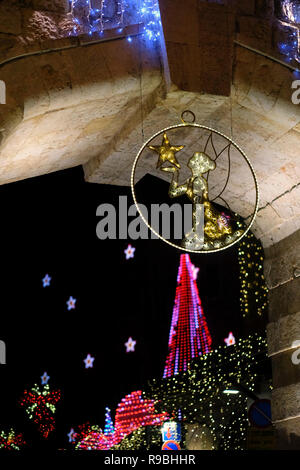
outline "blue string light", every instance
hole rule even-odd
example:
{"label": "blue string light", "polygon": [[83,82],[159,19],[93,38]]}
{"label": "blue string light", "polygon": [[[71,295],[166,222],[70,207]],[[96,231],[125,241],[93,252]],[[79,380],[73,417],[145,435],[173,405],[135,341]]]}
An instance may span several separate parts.
{"label": "blue string light", "polygon": [[282,0],[281,6],[280,21],[282,25],[286,28],[286,41],[278,44],[279,51],[286,56],[286,60],[289,62],[296,60],[300,63],[300,0]]}
{"label": "blue string light", "polygon": [[[104,30],[110,28],[118,26],[117,32],[122,33],[124,29],[128,24],[125,17],[127,11],[131,13],[131,23],[144,23],[143,33],[145,38],[152,42],[160,40],[161,34],[161,19],[158,0],[142,0],[141,6],[137,9],[137,0],[69,0],[74,23],[75,23],[71,34],[75,35],[84,34],[92,35],[97,34],[102,35]],[[106,12],[112,9],[115,13],[111,16]],[[128,42],[132,42],[132,36],[127,38]],[[132,12],[135,12],[135,17],[132,19]]]}

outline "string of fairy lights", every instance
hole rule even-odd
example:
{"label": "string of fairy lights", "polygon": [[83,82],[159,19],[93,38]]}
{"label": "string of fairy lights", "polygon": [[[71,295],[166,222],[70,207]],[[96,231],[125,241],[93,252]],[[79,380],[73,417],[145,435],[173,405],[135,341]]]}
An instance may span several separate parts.
{"label": "string of fairy lights", "polygon": [[[138,24],[143,23],[143,33],[146,38],[151,41],[156,41],[160,38],[161,32],[161,20],[158,0],[70,0],[70,8],[74,24],[73,29],[70,35],[87,34],[91,36],[95,34],[103,35],[105,30],[111,28],[118,28],[118,32],[122,32],[123,28],[132,22],[134,16],[134,22]],[[132,39],[130,36],[127,38],[130,43]]]}
{"label": "string of fairy lights", "polygon": [[[214,442],[211,449],[240,450],[245,448],[246,433],[248,424],[247,419],[247,396],[235,389],[240,384],[250,391],[254,391],[258,378],[258,369],[259,363],[267,361],[267,348],[266,339],[256,334],[245,339],[238,340],[235,345],[228,347],[221,346],[191,363],[189,370],[181,374],[162,380],[155,379],[149,383],[145,396],[150,396],[156,401],[157,409],[166,411],[171,417],[181,410],[183,422],[199,424],[208,428],[212,434]],[[131,440],[129,445],[133,448],[135,442]],[[230,394],[230,390],[235,392]]]}
{"label": "string of fairy lights", "polygon": [[267,311],[268,301],[268,291],[263,272],[264,251],[261,244],[251,232],[248,232],[240,244],[238,251],[238,259],[240,270],[240,302],[241,312],[244,317],[251,315],[255,316],[256,315],[262,316]]}

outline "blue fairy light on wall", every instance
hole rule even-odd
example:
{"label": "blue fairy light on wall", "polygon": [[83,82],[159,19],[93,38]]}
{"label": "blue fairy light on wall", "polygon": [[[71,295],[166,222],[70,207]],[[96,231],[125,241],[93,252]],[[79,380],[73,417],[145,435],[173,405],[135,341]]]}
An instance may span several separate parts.
{"label": "blue fairy light on wall", "polygon": [[[151,41],[156,41],[160,39],[161,33],[161,20],[158,0],[70,0],[70,7],[74,25],[71,35],[87,34],[91,35],[96,34],[102,35],[105,29],[118,28],[118,32],[122,32],[126,25],[144,23],[144,36]],[[128,41],[131,42],[133,38],[127,37]]]}
{"label": "blue fairy light on wall", "polygon": [[280,52],[286,56],[288,61],[296,60],[296,61],[300,62],[300,0],[282,0],[280,4],[279,13],[279,20],[284,29],[285,35],[285,40],[279,42],[278,47]]}

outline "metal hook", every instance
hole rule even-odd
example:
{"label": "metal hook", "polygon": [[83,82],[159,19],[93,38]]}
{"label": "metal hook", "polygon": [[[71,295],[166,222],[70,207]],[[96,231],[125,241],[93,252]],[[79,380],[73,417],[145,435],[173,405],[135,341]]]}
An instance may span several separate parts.
{"label": "metal hook", "polygon": [[[181,113],[181,120],[183,124],[187,124],[194,123],[196,119],[196,118],[195,114],[191,111],[190,110],[186,110]],[[192,117],[193,120],[188,122],[189,121],[185,121],[183,117],[184,117],[185,113],[186,114],[189,113]]]}

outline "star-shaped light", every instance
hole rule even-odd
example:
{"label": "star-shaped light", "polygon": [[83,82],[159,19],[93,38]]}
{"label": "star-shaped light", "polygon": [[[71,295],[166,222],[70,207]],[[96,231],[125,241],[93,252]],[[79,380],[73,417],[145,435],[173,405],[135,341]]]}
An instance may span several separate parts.
{"label": "star-shaped light", "polygon": [[224,339],[225,342],[227,346],[229,346],[234,345],[236,341],[234,336],[232,332],[230,332],[227,338]]}
{"label": "star-shaped light", "polygon": [[134,352],[135,350],[136,341],[134,340],[133,340],[130,336],[128,340],[125,344],[127,354],[129,352]]}
{"label": "star-shaped light", "polygon": [[88,354],[86,358],[87,359],[84,359],[85,366],[86,370],[87,368],[91,368],[93,367],[93,363],[95,358],[93,357],[89,354]]}
{"label": "star-shaped light", "polygon": [[51,377],[47,375],[47,372],[43,372],[45,373],[41,376],[41,383],[42,385],[46,385],[48,382],[50,378]]}
{"label": "star-shaped light", "polygon": [[67,306],[68,310],[75,309],[76,299],[71,296],[70,296],[69,300],[65,303],[67,303]]}
{"label": "star-shaped light", "polygon": [[224,212],[222,212],[217,220],[218,227],[221,229],[224,228],[228,228],[230,224],[229,222],[230,220],[230,216],[226,215]]}
{"label": "star-shaped light", "polygon": [[126,250],[124,250],[124,252],[126,256],[126,260],[127,260],[134,257],[135,248],[133,247],[129,244]]}
{"label": "star-shaped light", "polygon": [[193,280],[196,280],[198,275],[199,270],[200,269],[192,264],[191,267],[192,268]]}
{"label": "star-shaped light", "polygon": [[43,286],[44,287],[45,287],[49,286],[52,278],[51,278],[47,273],[42,280]]}
{"label": "star-shaped light", "polygon": [[75,432],[73,428],[72,427],[70,431],[67,435],[69,439],[69,442],[75,442],[76,433]]}
{"label": "star-shaped light", "polygon": [[156,167],[159,168],[167,161],[178,168],[182,168],[181,167],[177,160],[175,156],[175,154],[184,148],[184,146],[171,146],[168,138],[166,133],[164,133],[162,142],[161,146],[155,146],[149,145],[148,148],[154,151],[159,154],[159,156]]}

